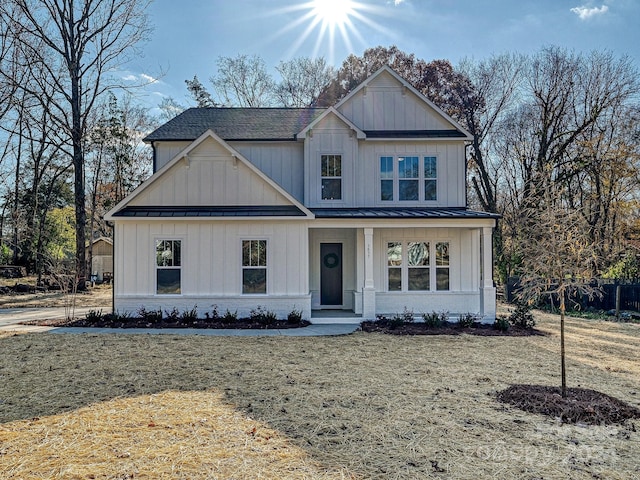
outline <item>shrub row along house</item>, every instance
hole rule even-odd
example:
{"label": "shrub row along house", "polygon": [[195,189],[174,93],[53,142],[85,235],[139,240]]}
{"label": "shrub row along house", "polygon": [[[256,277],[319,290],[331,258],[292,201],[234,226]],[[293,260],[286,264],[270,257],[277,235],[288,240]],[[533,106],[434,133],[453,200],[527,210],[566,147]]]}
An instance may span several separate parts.
{"label": "shrub row along house", "polygon": [[332,108],[190,108],[150,134],[146,139],[154,148],[154,174],[104,217],[115,224],[114,297],[117,312],[134,311],[140,308],[210,309],[212,305],[244,315],[259,305],[284,317],[294,309],[313,321],[322,321],[323,310],[337,310],[367,319],[408,309],[418,312],[480,313],[487,321],[495,318],[496,294],[492,278],[492,234],[498,216],[467,209],[465,146],[472,136],[389,67],[382,67]]}

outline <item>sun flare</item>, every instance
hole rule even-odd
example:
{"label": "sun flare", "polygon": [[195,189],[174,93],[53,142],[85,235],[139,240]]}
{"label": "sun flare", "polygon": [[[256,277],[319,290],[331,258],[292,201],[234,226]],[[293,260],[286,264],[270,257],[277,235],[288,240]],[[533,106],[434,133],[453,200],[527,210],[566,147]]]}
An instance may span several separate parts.
{"label": "sun flare", "polygon": [[[372,17],[377,16],[388,17],[390,12],[387,7],[376,6],[369,1],[359,0],[297,0],[300,2],[282,9],[274,10],[274,14],[290,14],[302,11],[300,16],[283,24],[282,28],[274,33],[272,39],[296,30],[298,34],[291,44],[284,57],[293,57],[306,44],[306,56],[316,57],[321,54],[326,55],[329,63],[333,64],[338,45],[349,53],[354,52],[354,42],[363,47],[368,46],[368,40],[364,38],[361,29],[372,30],[391,37],[392,33],[389,29],[375,21]],[[311,50],[309,43],[314,44]]]}
{"label": "sun flare", "polygon": [[312,3],[312,14],[325,25],[332,27],[341,26],[348,22],[350,17],[354,12],[354,3],[349,0],[314,0]]}

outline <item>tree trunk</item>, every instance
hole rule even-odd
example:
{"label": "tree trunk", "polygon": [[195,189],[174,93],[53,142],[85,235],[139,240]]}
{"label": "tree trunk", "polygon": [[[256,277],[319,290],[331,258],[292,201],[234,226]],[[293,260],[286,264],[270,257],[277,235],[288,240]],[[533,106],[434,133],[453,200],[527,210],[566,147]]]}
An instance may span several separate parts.
{"label": "tree trunk", "polygon": [[83,134],[81,115],[81,106],[79,72],[79,66],[74,62],[71,69],[71,98],[72,120],[72,131],[74,178],[75,217],[76,223],[76,273],[78,280],[78,286],[79,290],[85,290],[86,286],[85,282],[87,277],[86,272],[85,239],[86,213],[85,204],[84,171]]}
{"label": "tree trunk", "polygon": [[566,375],[565,352],[565,330],[564,326],[565,322],[565,297],[564,299],[565,291],[561,287],[560,292],[560,344],[561,366],[561,393],[563,398],[566,398],[567,395],[566,390]]}

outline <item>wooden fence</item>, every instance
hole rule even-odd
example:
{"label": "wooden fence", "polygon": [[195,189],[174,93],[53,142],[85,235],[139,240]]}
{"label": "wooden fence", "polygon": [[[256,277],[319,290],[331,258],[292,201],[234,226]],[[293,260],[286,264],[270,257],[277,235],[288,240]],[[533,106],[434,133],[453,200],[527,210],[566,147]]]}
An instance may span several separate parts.
{"label": "wooden fence", "polygon": [[[599,280],[598,284],[602,292],[602,298],[596,298],[589,299],[586,295],[578,300],[581,309],[586,309],[590,308],[607,311],[616,309],[616,297],[619,293],[619,310],[623,310],[640,312],[640,284],[623,284],[608,280]],[[510,277],[505,288],[505,300],[511,303],[515,302],[518,289],[518,283],[519,279],[516,277]],[[572,297],[572,302],[577,300]],[[559,304],[556,300],[555,305]]]}

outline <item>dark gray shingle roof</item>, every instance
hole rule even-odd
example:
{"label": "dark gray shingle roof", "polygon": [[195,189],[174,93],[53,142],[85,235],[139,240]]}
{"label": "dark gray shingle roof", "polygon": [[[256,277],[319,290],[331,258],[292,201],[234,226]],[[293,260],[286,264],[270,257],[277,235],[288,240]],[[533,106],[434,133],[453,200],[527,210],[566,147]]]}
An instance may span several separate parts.
{"label": "dark gray shingle roof", "polygon": [[297,134],[327,109],[321,108],[190,108],[149,134],[144,140],[149,142],[162,140],[185,141],[194,140],[210,128],[224,140],[295,140]]}

